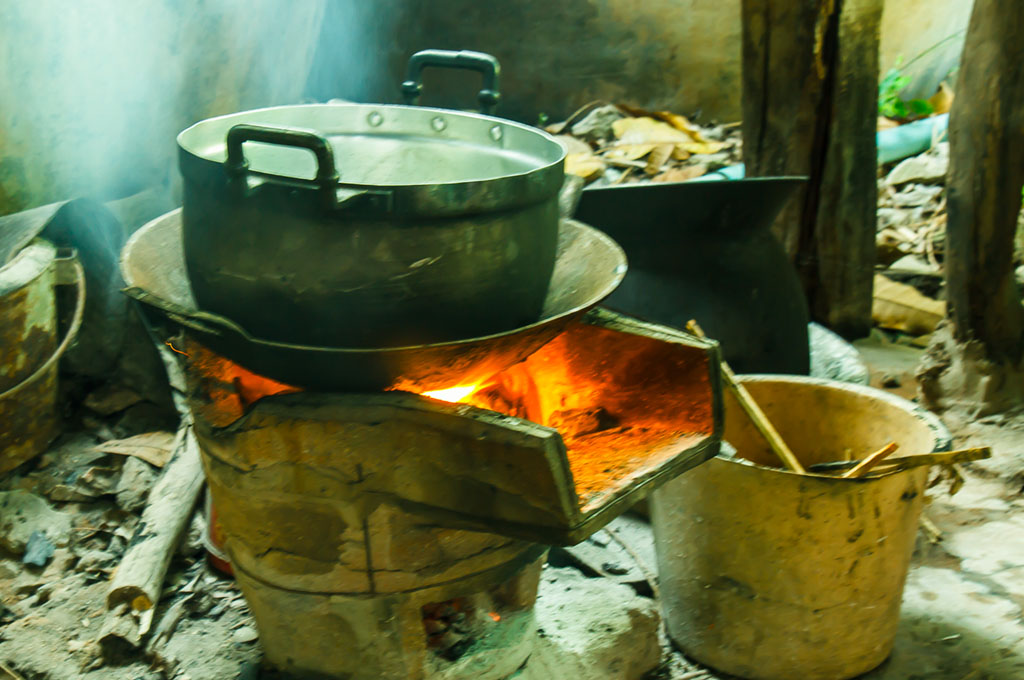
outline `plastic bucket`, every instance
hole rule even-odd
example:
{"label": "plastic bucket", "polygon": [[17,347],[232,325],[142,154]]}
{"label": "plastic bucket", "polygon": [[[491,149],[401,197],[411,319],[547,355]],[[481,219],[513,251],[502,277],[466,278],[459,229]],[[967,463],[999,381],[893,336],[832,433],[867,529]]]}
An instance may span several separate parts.
{"label": "plastic bucket", "polygon": [[[874,668],[890,655],[897,627],[901,597],[916,534],[928,475],[927,466],[861,480],[795,474],[779,468],[777,460],[730,395],[726,400],[725,439],[737,449],[737,458],[718,457],[654,491],[651,504],[664,612],[670,636],[692,659],[730,674],[760,680],[836,680],[856,676]],[[936,417],[908,401],[869,387],[796,376],[743,376],[742,381],[805,466],[828,461],[861,458],[893,441],[900,445],[897,455],[948,450],[950,434]]]}

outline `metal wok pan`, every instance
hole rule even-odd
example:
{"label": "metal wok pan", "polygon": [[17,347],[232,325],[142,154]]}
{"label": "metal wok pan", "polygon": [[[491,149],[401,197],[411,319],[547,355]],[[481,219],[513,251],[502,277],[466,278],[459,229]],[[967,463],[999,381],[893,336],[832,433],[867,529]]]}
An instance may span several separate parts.
{"label": "metal wok pan", "polygon": [[137,231],[122,251],[121,272],[127,284],[126,293],[206,347],[265,377],[306,389],[324,391],[377,391],[393,387],[421,391],[475,384],[527,357],[613,291],[626,274],[626,255],[608,236],[582,223],[566,220],[561,223],[555,269],[540,321],[509,331],[482,337],[428,345],[378,349],[305,346],[257,339],[232,320],[200,310],[192,293],[184,261],[180,209],[156,219]]}

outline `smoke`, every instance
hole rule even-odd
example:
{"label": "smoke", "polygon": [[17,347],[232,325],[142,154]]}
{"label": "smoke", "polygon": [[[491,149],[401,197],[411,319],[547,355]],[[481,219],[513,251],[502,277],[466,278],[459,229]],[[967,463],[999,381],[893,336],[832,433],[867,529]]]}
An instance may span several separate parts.
{"label": "smoke", "polygon": [[[326,0],[34,0],[4,3],[0,12],[0,214],[83,195],[108,200],[135,193],[176,173],[176,134],[201,118],[262,106],[298,103],[302,98],[325,18]],[[356,29],[350,21],[336,29],[335,38],[355,47],[360,41],[342,41],[344,32]],[[375,3],[340,0],[341,6],[364,7]]]}
{"label": "smoke", "polygon": [[314,58],[325,60],[318,72],[332,74],[332,83],[318,99],[337,97],[360,98],[374,63],[380,24],[371,22],[375,0],[13,0],[0,4],[0,215],[85,196],[105,204],[78,200],[63,207],[44,235],[56,242],[76,248],[87,272],[86,320],[78,339],[81,362],[72,354],[64,366],[85,374],[107,376],[118,354],[122,335],[139,331],[130,325],[117,264],[126,233],[171,207],[178,173],[176,134],[198,120],[237,111],[303,102]]}
{"label": "smoke", "polygon": [[[398,84],[404,73],[386,73],[386,53],[396,38],[394,28],[398,16],[406,3],[394,0],[328,0],[318,48],[306,89],[306,97],[313,101],[325,101],[337,98],[360,102],[377,101],[383,89],[393,90],[395,98],[399,92]],[[390,88],[381,87],[383,83],[389,83]]]}

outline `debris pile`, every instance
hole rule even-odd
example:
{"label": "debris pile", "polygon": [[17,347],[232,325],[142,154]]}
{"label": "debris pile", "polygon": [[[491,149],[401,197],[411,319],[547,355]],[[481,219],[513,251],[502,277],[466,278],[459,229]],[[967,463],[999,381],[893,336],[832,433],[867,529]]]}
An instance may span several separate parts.
{"label": "debris pile", "polygon": [[563,122],[547,126],[547,130],[558,137],[567,146],[566,172],[600,186],[649,181],[660,182],[687,181],[740,162],[741,147],[739,124],[704,126],[696,125],[685,116],[667,111],[654,112],[621,104],[617,105],[599,101],[584,106]]}
{"label": "debris pile", "polygon": [[[905,159],[882,171],[879,186],[876,245],[878,272],[875,278],[873,316],[876,325],[883,329],[899,333],[908,344],[925,347],[937,325],[945,316],[945,270],[947,205],[945,183],[949,165],[949,141],[936,141],[927,152]],[[1022,211],[1018,224],[1014,258],[1020,282],[1024,283],[1024,214]]]}
{"label": "debris pile", "polygon": [[[99,680],[236,677],[238,667],[259,662],[259,647],[246,603],[235,584],[207,567],[203,547],[204,521],[196,512],[194,495],[178,513],[182,526],[165,552],[155,560],[132,560],[125,556],[153,539],[145,521],[168,482],[181,437],[175,435],[177,415],[155,407],[125,389],[103,388],[85,398],[86,407],[72,418],[75,431],[64,436],[45,454],[0,479],[0,677],[58,680],[82,678]],[[113,577],[139,575],[132,562],[150,569],[160,591],[156,604],[134,599],[123,610],[108,606]]]}

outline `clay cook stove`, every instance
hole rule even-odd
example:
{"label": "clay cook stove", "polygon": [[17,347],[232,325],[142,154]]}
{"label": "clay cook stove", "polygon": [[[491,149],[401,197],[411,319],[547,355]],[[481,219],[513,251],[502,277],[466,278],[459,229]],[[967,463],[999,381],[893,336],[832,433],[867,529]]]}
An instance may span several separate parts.
{"label": "clay cook stove", "polygon": [[[606,237],[583,225],[566,222],[545,316],[536,326],[470,343],[463,353],[435,348],[419,367],[401,353],[373,376],[395,373],[386,389],[371,392],[329,391],[321,385],[333,369],[313,370],[301,348],[293,348],[292,380],[284,380],[289,363],[269,360],[266,348],[237,351],[237,339],[256,344],[228,322],[197,310],[184,272],[176,212],[143,227],[126,247],[121,264],[131,294],[159,312],[185,365],[195,431],[236,576],[254,615],[268,662],[302,676],[361,679],[452,678],[501,679],[528,664],[535,636],[533,606],[548,545],[573,545],[589,536],[654,488],[717,453],[722,419],[717,345],[668,329],[591,307],[621,278],[622,254]],[[366,353],[364,364],[380,359]]]}

